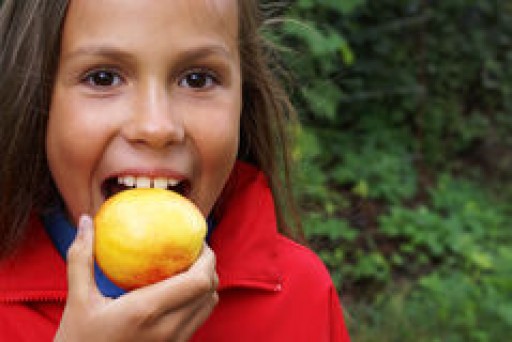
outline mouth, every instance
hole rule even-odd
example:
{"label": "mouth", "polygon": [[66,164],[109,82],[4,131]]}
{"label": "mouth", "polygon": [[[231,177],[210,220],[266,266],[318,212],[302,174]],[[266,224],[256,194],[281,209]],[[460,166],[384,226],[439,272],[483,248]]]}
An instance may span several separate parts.
{"label": "mouth", "polygon": [[178,179],[166,177],[153,177],[129,175],[124,175],[122,176],[110,177],[103,182],[101,188],[102,194],[105,200],[118,193],[125,190],[139,188],[158,188],[173,191],[180,194],[185,197],[188,197],[191,187],[190,182],[185,179],[180,180]]}

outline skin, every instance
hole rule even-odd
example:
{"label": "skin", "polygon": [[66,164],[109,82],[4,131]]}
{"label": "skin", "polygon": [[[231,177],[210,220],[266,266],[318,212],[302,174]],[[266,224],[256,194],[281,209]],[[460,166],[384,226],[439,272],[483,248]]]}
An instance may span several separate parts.
{"label": "skin", "polygon": [[187,194],[205,216],[209,214],[226,181],[235,162],[238,147],[241,104],[241,79],[237,37],[238,33],[238,13],[236,0],[167,0],[153,1],[131,0],[71,0],[63,27],[61,51],[51,102],[46,145],[49,167],[72,220],[78,223],[78,236],[69,251],[68,266],[69,297],[55,341],[121,341],[187,340],[210,314],[218,299],[215,289],[218,283],[213,252],[205,245],[197,262],[186,272],[158,283],[132,292],[115,300],[102,297],[95,285],[92,273],[92,244],[94,231],[91,219],[105,199],[102,187],[106,179],[120,175],[164,176],[184,180],[190,185]]}
{"label": "skin", "polygon": [[83,212],[93,216],[105,199],[100,188],[106,179],[121,174],[157,176],[161,175],[187,180],[192,187],[188,196],[200,209],[205,216],[209,214],[227,179],[235,161],[238,148],[241,101],[241,80],[237,38],[237,6],[234,0],[167,1],[114,0],[102,1],[76,0],[71,2],[63,30],[60,60],[51,102],[47,136],[47,156],[52,175],[74,222]]}

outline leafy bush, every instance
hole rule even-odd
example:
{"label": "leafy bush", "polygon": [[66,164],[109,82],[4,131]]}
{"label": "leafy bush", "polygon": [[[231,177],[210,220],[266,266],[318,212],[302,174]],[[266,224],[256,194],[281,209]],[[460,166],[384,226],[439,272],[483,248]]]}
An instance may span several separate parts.
{"label": "leafy bush", "polygon": [[294,100],[300,111],[303,127],[297,130],[297,145],[293,155],[299,166],[296,175],[307,237],[329,268],[346,304],[353,339],[360,341],[505,341],[512,327],[511,252],[512,233],[508,227],[512,211],[512,30],[512,3],[504,1],[344,0],[295,0],[285,13],[289,18],[274,28],[271,38],[288,47],[280,55],[294,74]]}
{"label": "leafy bush", "polygon": [[[499,271],[477,276],[471,276],[466,273],[451,269],[445,269],[421,278],[417,286],[395,289],[393,293],[387,293],[370,304],[360,302],[353,305],[348,321],[355,340],[360,341],[447,341],[451,342],[466,341],[504,341],[512,328],[512,297],[509,292],[501,292],[494,285],[492,280]],[[497,257],[497,260],[511,264],[510,251]],[[510,276],[501,280],[510,288],[512,282]]]}

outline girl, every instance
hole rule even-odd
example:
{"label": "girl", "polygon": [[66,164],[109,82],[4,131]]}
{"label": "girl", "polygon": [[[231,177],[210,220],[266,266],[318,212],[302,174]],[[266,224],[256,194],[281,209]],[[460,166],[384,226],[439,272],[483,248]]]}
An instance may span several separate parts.
{"label": "girl", "polygon": [[[286,159],[286,118],[294,111],[269,70],[258,30],[261,21],[256,0],[170,0],[152,1],[130,0],[5,0],[0,11],[0,67],[3,72],[0,82],[0,195],[1,262],[0,270],[0,337],[10,341],[236,341],[349,341],[337,295],[325,267],[312,252],[284,237],[293,233],[286,226],[280,209],[284,196],[291,205],[288,188],[279,181],[279,157]],[[153,186],[155,178],[166,179],[169,188],[190,198],[210,221],[210,236],[199,259],[188,271],[158,283],[124,294],[94,269],[92,245],[94,231],[91,218],[108,196],[129,187]]]}

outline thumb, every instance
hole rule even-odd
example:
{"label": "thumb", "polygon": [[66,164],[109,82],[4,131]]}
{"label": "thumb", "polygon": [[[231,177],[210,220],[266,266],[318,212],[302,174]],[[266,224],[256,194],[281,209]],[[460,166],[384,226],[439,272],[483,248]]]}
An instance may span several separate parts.
{"label": "thumb", "polygon": [[78,231],[74,241],[68,250],[67,259],[68,287],[68,300],[86,300],[91,293],[91,290],[95,288],[93,265],[93,223],[91,217],[87,215],[82,215],[79,220],[78,227]]}

